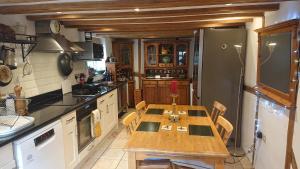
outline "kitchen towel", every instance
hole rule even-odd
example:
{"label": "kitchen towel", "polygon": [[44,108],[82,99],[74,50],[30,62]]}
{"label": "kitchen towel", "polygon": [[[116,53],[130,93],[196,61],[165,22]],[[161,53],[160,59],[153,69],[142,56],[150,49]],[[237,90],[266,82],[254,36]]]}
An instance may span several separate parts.
{"label": "kitchen towel", "polygon": [[101,128],[100,119],[101,121],[100,113],[98,109],[97,109],[93,111],[92,112],[92,119],[91,117],[92,123],[91,121],[92,127],[92,136],[95,137],[100,137],[101,135]]}

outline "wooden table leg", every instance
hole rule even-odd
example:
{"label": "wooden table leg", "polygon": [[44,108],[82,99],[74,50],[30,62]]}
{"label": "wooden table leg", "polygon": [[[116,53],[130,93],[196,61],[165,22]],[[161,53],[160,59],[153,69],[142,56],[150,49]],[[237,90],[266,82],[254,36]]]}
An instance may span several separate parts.
{"label": "wooden table leg", "polygon": [[136,164],[137,166],[136,156],[137,155],[133,152],[128,152],[128,169],[135,169],[137,168]]}
{"label": "wooden table leg", "polygon": [[215,163],[215,169],[224,169],[224,160],[216,160]]}

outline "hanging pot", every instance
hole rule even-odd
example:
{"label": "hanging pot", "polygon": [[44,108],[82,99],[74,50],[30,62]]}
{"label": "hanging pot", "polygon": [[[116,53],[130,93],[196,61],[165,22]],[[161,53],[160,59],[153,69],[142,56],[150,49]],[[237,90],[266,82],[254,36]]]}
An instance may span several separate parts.
{"label": "hanging pot", "polygon": [[13,74],[11,70],[8,66],[4,65],[0,65],[0,86],[5,86],[9,84],[12,80]]}
{"label": "hanging pot", "polygon": [[66,76],[70,75],[73,70],[73,64],[72,59],[70,55],[66,53],[62,53],[64,54],[59,55],[58,60],[58,67],[60,71],[62,74],[62,75]]}

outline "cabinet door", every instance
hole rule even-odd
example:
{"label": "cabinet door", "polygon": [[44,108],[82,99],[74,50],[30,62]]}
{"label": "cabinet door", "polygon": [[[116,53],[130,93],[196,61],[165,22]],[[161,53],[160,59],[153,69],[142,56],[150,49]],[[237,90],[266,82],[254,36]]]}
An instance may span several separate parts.
{"label": "cabinet door", "polygon": [[158,60],[159,66],[160,67],[172,67],[174,62],[174,44],[172,43],[161,43],[159,46]]}
{"label": "cabinet door", "polygon": [[128,101],[129,107],[135,107],[134,91],[135,90],[134,85],[134,81],[130,81],[129,83],[128,81]]}
{"label": "cabinet door", "polygon": [[108,94],[107,109],[107,113],[109,117],[108,118],[110,121],[111,127],[115,126],[116,125],[118,120],[117,113],[116,114],[117,110],[116,109],[117,101],[115,96],[116,94],[115,92],[111,92]]}
{"label": "cabinet door", "polygon": [[158,62],[158,56],[157,58],[158,53],[158,49],[157,44],[153,43],[150,43],[145,45],[145,57],[146,55],[145,64],[146,62],[145,66],[148,67],[153,67],[157,66]]}
{"label": "cabinet door", "polygon": [[159,81],[158,84],[158,90],[157,88],[158,92],[157,94],[158,98],[158,103],[163,104],[171,104],[172,102],[172,101],[169,84],[171,84],[167,81]]}
{"label": "cabinet door", "polygon": [[100,113],[100,117],[101,121],[100,122],[102,133],[101,132],[101,137],[103,137],[107,134],[108,130],[108,125],[107,127],[108,122],[107,115],[106,116],[107,108],[106,97],[104,96],[97,99],[97,107]]}
{"label": "cabinet door", "polygon": [[152,104],[159,103],[158,98],[158,87],[157,82],[153,81],[143,81],[144,85],[143,83],[143,97],[147,104]]}
{"label": "cabinet door", "polygon": [[133,63],[132,64],[133,60],[133,56],[132,43],[121,43],[119,47],[119,52],[122,65],[126,67],[126,66],[128,67],[132,67]]}
{"label": "cabinet door", "polygon": [[181,66],[183,67],[188,65],[188,44],[184,43],[179,43],[181,44],[177,44],[176,47],[176,66]]}
{"label": "cabinet door", "polygon": [[76,113],[77,112],[72,112],[63,117],[62,118],[63,133],[64,143],[65,160],[66,168],[69,169],[74,168],[74,167],[76,164],[78,157],[78,152],[77,133],[77,132]]}
{"label": "cabinet door", "polygon": [[184,81],[184,84],[179,84],[178,87],[178,95],[179,95],[178,99],[177,104],[182,105],[188,105],[189,103],[189,86],[188,82],[185,83]]}

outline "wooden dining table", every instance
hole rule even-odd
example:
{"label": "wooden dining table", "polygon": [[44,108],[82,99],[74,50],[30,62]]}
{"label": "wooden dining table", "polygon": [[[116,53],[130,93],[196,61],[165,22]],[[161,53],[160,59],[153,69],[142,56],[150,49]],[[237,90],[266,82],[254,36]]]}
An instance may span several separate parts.
{"label": "wooden dining table", "polygon": [[[209,115],[206,108],[202,106],[176,105],[176,111],[178,112],[187,113],[180,116],[180,120],[177,122],[171,122],[166,114],[148,114],[147,112],[151,110],[162,110],[167,111],[173,110],[172,105],[150,104],[147,108],[146,113],[142,114],[136,128],[135,132],[131,135],[127,144],[126,149],[128,152],[128,163],[129,169],[137,169],[138,161],[151,158],[160,158],[174,160],[198,160],[207,164],[214,166],[215,169],[224,169],[224,160],[229,157],[229,153],[223,141]],[[188,127],[193,125],[210,127],[213,136],[207,136],[191,135],[191,132]],[[139,126],[146,122],[158,122],[159,128],[157,132],[149,131],[138,131]],[[205,113],[201,116],[189,116],[189,110],[199,110]],[[163,125],[171,125],[173,129],[169,130],[162,129]],[[177,131],[178,126],[187,127],[187,131]]]}

